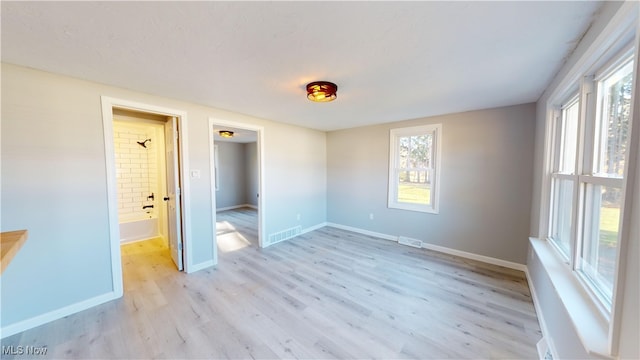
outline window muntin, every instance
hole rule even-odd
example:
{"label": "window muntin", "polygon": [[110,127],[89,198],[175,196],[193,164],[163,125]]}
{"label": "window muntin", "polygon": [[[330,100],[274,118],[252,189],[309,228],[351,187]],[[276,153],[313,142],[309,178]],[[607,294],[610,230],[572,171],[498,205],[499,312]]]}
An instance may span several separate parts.
{"label": "window muntin", "polygon": [[[622,225],[622,206],[625,198],[624,189],[627,153],[631,136],[631,112],[633,77],[633,58],[628,56],[619,56],[615,66],[604,71],[596,78],[590,75],[583,78],[580,94],[572,96],[563,106],[558,107],[554,117],[553,152],[552,170],[550,176],[551,188],[549,239],[569,263],[573,269],[604,309],[611,311],[616,270],[618,266],[618,250]],[[586,114],[579,110],[586,109]]]}
{"label": "window muntin", "polygon": [[558,170],[562,173],[575,174],[576,167],[577,151],[578,130],[579,112],[579,104],[580,106],[577,95],[573,100],[563,107],[561,113],[561,133],[560,154]]}
{"label": "window muntin", "polygon": [[573,208],[574,181],[565,179],[553,179],[553,218],[551,222],[551,234],[550,238],[558,248],[564,257],[569,259],[571,251],[571,240]]}
{"label": "window muntin", "polygon": [[576,174],[579,118],[580,103],[578,94],[574,94],[557,112],[555,128],[557,136],[556,152],[552,176],[551,224],[549,237],[565,259],[570,259],[572,246],[571,241],[573,235],[574,214],[573,203],[575,198],[574,194],[578,184],[578,178]]}
{"label": "window muntin", "polygon": [[439,164],[439,140],[441,124],[406,128],[392,129],[390,133],[390,167],[388,207],[416,211],[437,213],[437,189],[438,183],[437,174],[437,168]]}

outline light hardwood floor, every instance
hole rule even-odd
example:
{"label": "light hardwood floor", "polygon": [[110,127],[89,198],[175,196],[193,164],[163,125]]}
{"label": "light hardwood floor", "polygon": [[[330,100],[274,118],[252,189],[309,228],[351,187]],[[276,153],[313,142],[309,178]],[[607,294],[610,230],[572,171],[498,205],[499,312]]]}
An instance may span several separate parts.
{"label": "light hardwood floor", "polygon": [[258,249],[255,210],[242,209],[218,213],[219,237],[225,238],[225,250],[219,250],[219,267],[190,274],[177,272],[162,241],[156,240],[123,246],[125,297],[5,339],[1,345],[48,346],[47,358],[295,358],[314,359],[337,358],[532,358],[537,358],[535,346],[541,335],[524,274],[517,271],[396,244],[392,242],[332,228],[323,228],[265,249]]}

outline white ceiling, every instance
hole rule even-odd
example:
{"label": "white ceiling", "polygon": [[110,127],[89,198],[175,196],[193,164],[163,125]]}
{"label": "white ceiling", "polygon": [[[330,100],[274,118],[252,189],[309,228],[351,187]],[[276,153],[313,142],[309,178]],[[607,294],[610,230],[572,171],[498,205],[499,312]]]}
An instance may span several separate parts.
{"label": "white ceiling", "polygon": [[[329,130],[536,101],[589,25],[600,2],[210,2],[13,2],[1,1],[2,62],[17,64],[157,95],[180,99],[259,117],[322,130]],[[338,84],[338,99],[330,103],[312,103],[306,99],[305,84],[316,80],[328,80]]]}

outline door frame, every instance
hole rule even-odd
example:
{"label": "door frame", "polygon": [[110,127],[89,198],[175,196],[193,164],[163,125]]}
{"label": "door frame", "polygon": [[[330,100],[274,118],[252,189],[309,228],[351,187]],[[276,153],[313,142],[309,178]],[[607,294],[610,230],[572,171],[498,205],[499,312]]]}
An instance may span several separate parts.
{"label": "door frame", "polygon": [[109,231],[111,243],[111,260],[113,289],[118,298],[123,295],[123,282],[118,213],[117,188],[113,126],[113,108],[118,108],[175,117],[178,125],[179,137],[178,147],[179,155],[179,174],[181,181],[181,226],[183,246],[184,271],[188,273],[193,270],[191,233],[190,198],[190,188],[187,174],[189,169],[188,156],[187,112],[185,111],[105,96],[101,96],[104,142],[106,165],[107,197],[109,224]]}
{"label": "door frame", "polygon": [[258,242],[260,248],[264,248],[265,244],[263,240],[265,232],[265,223],[264,219],[265,207],[265,171],[264,160],[265,156],[264,145],[264,127],[256,125],[221,119],[213,117],[209,117],[209,136],[211,180],[211,198],[213,210],[212,213],[212,219],[214,239],[214,263],[217,263],[217,257],[218,253],[217,249],[216,212],[217,208],[216,204],[215,175],[214,163],[215,159],[215,153],[214,148],[215,144],[214,137],[214,126],[226,126],[239,129],[254,131],[257,133],[258,179]]}

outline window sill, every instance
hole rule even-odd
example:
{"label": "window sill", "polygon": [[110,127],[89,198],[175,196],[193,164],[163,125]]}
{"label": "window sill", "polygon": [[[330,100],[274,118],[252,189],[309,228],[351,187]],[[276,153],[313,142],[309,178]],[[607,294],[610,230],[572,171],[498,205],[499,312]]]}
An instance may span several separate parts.
{"label": "window sill", "polygon": [[439,212],[438,210],[433,208],[433,207],[421,205],[412,204],[408,203],[401,203],[396,202],[392,203],[389,203],[388,206],[389,209],[395,209],[412,211],[425,213],[438,214]]}
{"label": "window sill", "polygon": [[599,310],[585,290],[579,280],[548,241],[535,238],[529,238],[533,250],[537,255],[572,322],[573,327],[586,351],[593,355],[609,359],[613,358],[609,350],[608,335],[609,322],[603,318]]}

